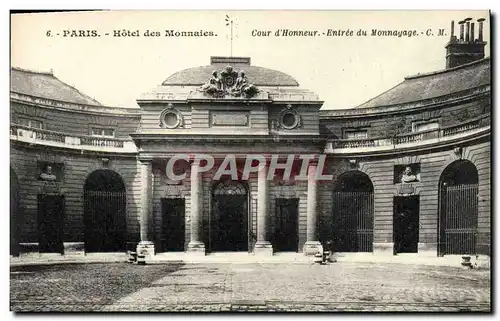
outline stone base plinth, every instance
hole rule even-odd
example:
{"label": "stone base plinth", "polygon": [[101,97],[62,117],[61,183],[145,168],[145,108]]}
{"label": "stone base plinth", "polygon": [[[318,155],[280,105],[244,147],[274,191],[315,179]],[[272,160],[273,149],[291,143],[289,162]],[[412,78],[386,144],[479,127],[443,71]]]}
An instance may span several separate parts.
{"label": "stone base plinth", "polygon": [[190,255],[199,255],[204,256],[206,251],[205,250],[205,246],[203,242],[189,242],[188,245],[187,249],[187,253]]}
{"label": "stone base plinth", "polygon": [[319,241],[308,241],[304,244],[303,249],[303,251],[304,255],[311,256],[312,256],[318,253],[318,252],[323,253],[323,247]]}
{"label": "stone base plinth", "polygon": [[433,257],[437,257],[437,243],[418,243],[418,252],[419,256]]}
{"label": "stone base plinth", "polygon": [[19,243],[19,256],[23,256],[28,255],[30,256],[39,254],[39,243]]}
{"label": "stone base plinth", "polygon": [[145,255],[145,259],[152,258],[155,254],[155,247],[153,242],[149,241],[142,241],[138,243],[137,248],[137,254],[139,257],[142,253],[143,254]]}
{"label": "stone base plinth", "polygon": [[67,256],[81,256],[85,255],[85,246],[84,242],[65,242],[63,243],[64,251],[64,255]]}
{"label": "stone base plinth", "polygon": [[262,242],[262,241],[256,243],[253,251],[254,255],[271,256],[273,256],[273,248],[271,243],[267,241]]}
{"label": "stone base plinth", "polygon": [[386,243],[373,243],[373,254],[376,255],[390,255],[390,256],[394,255],[394,243],[392,242],[388,242]]}

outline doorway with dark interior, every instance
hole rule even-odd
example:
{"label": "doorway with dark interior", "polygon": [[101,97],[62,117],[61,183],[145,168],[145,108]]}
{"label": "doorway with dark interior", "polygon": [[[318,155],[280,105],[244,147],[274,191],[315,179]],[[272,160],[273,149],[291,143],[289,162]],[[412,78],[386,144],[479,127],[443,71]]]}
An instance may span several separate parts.
{"label": "doorway with dark interior", "polygon": [[38,194],[38,217],[39,251],[41,253],[58,253],[63,254],[63,229],[64,207],[64,196],[55,194]]}
{"label": "doorway with dark interior", "polygon": [[169,252],[180,251],[184,251],[185,243],[185,198],[161,198],[162,210],[162,218],[163,250]]}
{"label": "doorway with dark interior", "polygon": [[248,194],[246,185],[242,182],[226,180],[216,183],[213,188],[212,193],[212,212],[210,220],[210,252],[225,251],[248,251],[248,243],[249,238],[248,233]]}
{"label": "doorway with dark interior", "polygon": [[278,198],[275,200],[276,206],[276,221],[273,239],[273,246],[276,252],[298,252],[298,212],[299,198]]}
{"label": "doorway with dark interior", "polygon": [[393,227],[394,247],[394,254],[403,253],[418,253],[419,227],[419,196],[396,196],[394,200]]}
{"label": "doorway with dark interior", "polygon": [[126,233],[126,196],[125,185],[120,175],[112,170],[103,169],[94,171],[87,177],[84,187],[84,228],[85,252],[120,252],[125,251]]}

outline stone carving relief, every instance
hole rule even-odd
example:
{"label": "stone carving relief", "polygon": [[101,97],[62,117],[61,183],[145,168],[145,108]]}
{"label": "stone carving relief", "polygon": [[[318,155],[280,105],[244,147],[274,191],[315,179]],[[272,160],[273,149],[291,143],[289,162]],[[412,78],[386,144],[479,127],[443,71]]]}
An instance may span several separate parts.
{"label": "stone carving relief", "polygon": [[420,163],[414,163],[412,164],[402,164],[394,166],[394,184],[407,184],[416,182],[420,182]]}
{"label": "stone carving relief", "polygon": [[38,161],[37,164],[37,180],[41,183],[39,186],[39,193],[44,194],[62,194],[63,169],[64,165],[63,163],[54,163],[42,161]]}
{"label": "stone carving relief", "polygon": [[461,147],[455,147],[453,150],[454,154],[456,159],[462,159],[463,157],[463,153],[464,149]]}
{"label": "stone carving relief", "polygon": [[220,78],[216,70],[212,72],[212,76],[209,81],[200,87],[200,91],[201,91],[215,98],[234,97],[250,98],[256,95],[259,91],[257,87],[249,83],[244,71],[237,72],[230,66],[228,66],[220,72]]}
{"label": "stone carving relief", "polygon": [[60,181],[63,174],[63,164],[59,163],[42,162],[38,162],[37,166],[38,168],[38,180],[45,181],[49,182]]}
{"label": "stone carving relief", "polygon": [[416,172],[413,171],[410,166],[406,166],[402,174],[401,179],[401,183],[405,183],[416,182],[420,181],[420,173]]}

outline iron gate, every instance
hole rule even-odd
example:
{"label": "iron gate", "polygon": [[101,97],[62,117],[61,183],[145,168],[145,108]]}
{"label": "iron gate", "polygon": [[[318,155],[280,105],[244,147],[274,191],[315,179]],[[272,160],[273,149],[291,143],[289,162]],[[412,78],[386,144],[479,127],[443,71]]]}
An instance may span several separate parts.
{"label": "iron gate", "polygon": [[126,192],[100,191],[84,190],[85,232],[85,250],[88,252],[117,252],[125,250],[125,241],[126,221],[125,217],[126,211]]}
{"label": "iron gate", "polygon": [[476,246],[478,213],[478,184],[464,184],[452,186],[443,186],[441,192],[440,237],[439,243],[440,255],[449,254],[475,254],[476,250]]}
{"label": "iron gate", "polygon": [[231,181],[227,180],[216,183],[213,188],[211,202],[212,207],[209,224],[209,251],[249,251],[249,242],[248,195],[247,188],[244,183],[236,181]]}
{"label": "iron gate", "polygon": [[333,192],[333,199],[334,212],[333,219],[333,238],[335,251],[340,252],[372,252],[373,248],[373,192]]}

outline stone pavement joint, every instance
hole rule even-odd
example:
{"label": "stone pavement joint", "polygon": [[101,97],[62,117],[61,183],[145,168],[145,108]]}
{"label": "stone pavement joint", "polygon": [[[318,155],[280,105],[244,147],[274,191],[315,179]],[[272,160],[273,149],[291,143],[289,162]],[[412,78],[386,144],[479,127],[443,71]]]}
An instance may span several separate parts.
{"label": "stone pavement joint", "polygon": [[490,271],[464,270],[459,268],[428,266],[411,266],[396,264],[338,263],[327,266],[296,264],[160,264],[140,266],[122,263],[24,266],[11,267],[11,310],[19,312],[26,311],[72,311],[203,312],[248,312],[269,311],[275,312],[308,311],[328,312],[343,311],[412,311],[447,312],[472,311],[491,312]]}

